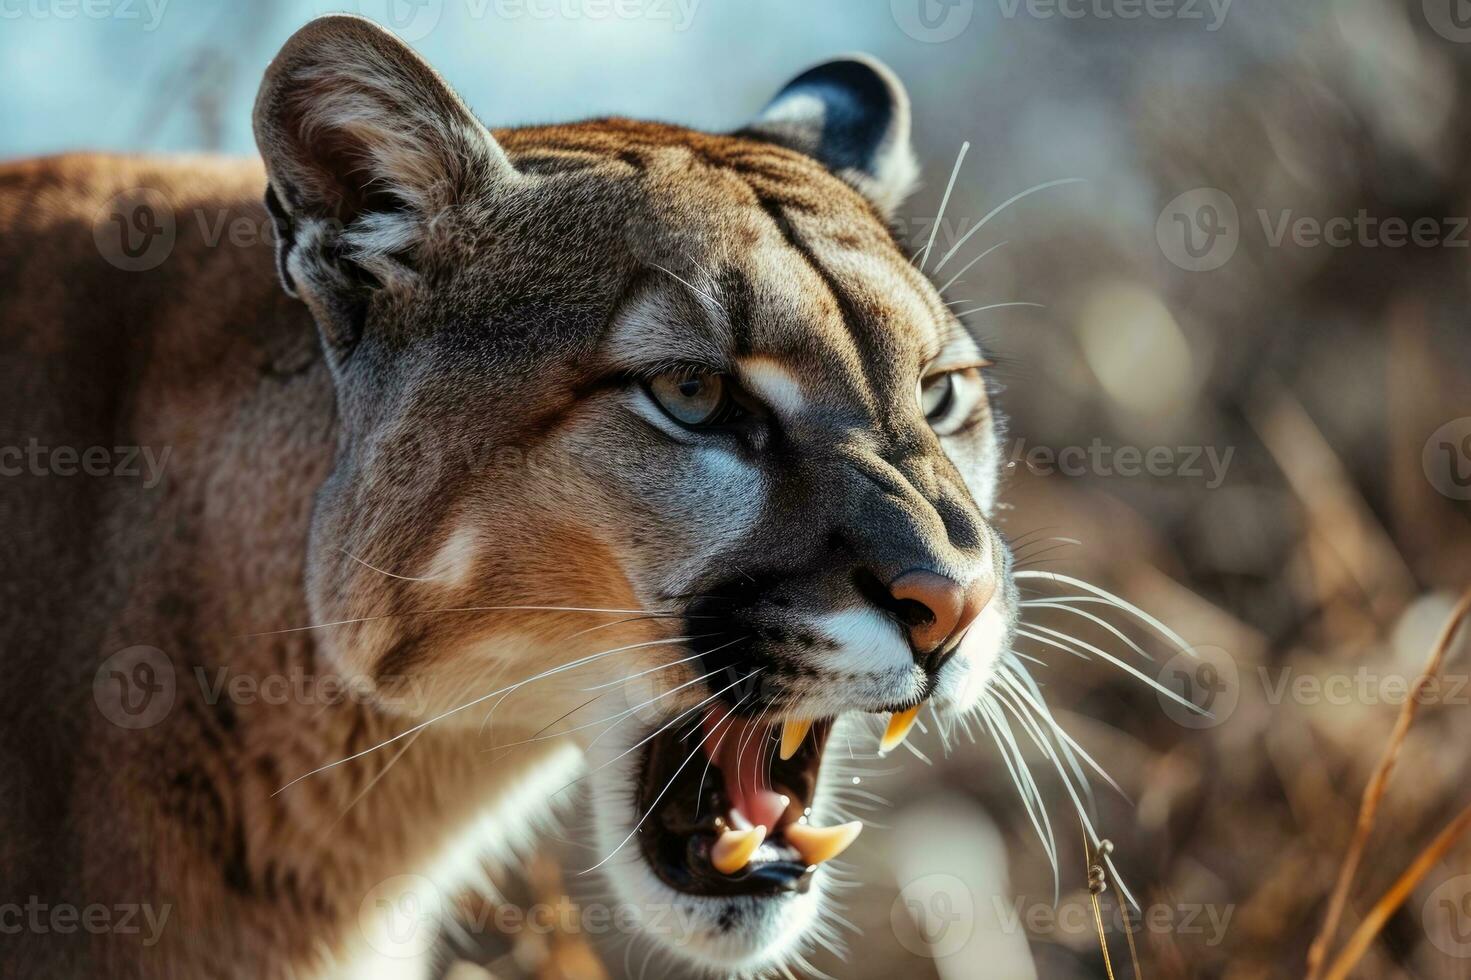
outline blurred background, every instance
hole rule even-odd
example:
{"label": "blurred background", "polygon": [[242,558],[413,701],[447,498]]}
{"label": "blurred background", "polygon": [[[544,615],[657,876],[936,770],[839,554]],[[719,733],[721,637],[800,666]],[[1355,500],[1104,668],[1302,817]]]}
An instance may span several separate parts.
{"label": "blurred background", "polygon": [[[1060,888],[1006,762],[986,731],[946,753],[932,732],[913,740],[922,755],[877,765],[864,790],[887,802],[853,852],[856,886],[845,895],[845,958],[819,950],[814,965],[839,977],[1298,977],[1353,834],[1360,796],[1457,596],[1471,583],[1471,5],[1461,0],[772,0],[364,0],[356,8],[410,39],[492,127],[615,113],[720,129],[737,127],[803,66],[857,49],[885,59],[909,85],[926,185],[900,214],[898,234],[918,251],[935,234],[924,264],[963,310],[992,348],[1008,426],[1004,524],[1028,570],[1091,581],[1160,618],[1194,649],[1186,656],[1140,618],[1110,603],[1030,605],[1020,649],[1060,725],[1116,779],[1122,794],[1095,777],[1089,809],[1143,915],[1124,917],[1112,873],[1095,909],[1080,827],[1059,771],[1021,729],[1014,736],[1056,833]],[[0,157],[79,149],[253,153],[248,114],[263,67],[283,40],[308,18],[343,6],[270,0],[0,0]],[[1409,733],[1346,903],[1339,943],[1471,798],[1471,652],[1455,639]],[[1471,978],[1471,843],[1459,840],[1427,857],[1353,976]],[[470,906],[460,954],[500,977],[639,976],[647,964],[580,928],[529,929]],[[562,849],[554,840],[526,873],[503,874],[506,908],[569,902]],[[1086,648],[1094,645],[1211,713],[1190,712]],[[1064,577],[1025,580],[1029,599],[1092,595]],[[965,144],[946,212],[935,221],[947,181]]]}

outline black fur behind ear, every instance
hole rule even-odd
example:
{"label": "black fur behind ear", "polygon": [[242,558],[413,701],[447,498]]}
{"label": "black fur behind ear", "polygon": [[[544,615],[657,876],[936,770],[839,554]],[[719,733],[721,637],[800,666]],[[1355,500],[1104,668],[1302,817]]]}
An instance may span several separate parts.
{"label": "black fur behind ear", "polygon": [[791,80],[742,133],[773,141],[816,158],[868,198],[888,218],[917,183],[918,169],[910,143],[910,110],[908,96],[896,76],[880,62],[868,56],[854,56],[817,65]]}

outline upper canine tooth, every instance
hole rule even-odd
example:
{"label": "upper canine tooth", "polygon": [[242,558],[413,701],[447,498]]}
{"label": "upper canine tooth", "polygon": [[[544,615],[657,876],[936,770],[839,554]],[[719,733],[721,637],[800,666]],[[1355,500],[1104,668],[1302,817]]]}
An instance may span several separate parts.
{"label": "upper canine tooth", "polygon": [[806,719],[784,720],[781,735],[780,760],[789,760],[796,752],[801,745],[812,725],[813,721]]}
{"label": "upper canine tooth", "polygon": [[852,821],[844,824],[823,828],[799,823],[786,826],[782,830],[785,839],[800,853],[805,864],[812,866],[828,861],[840,854],[856,839],[863,827],[862,821]]}
{"label": "upper canine tooth", "polygon": [[766,830],[764,826],[759,825],[749,830],[725,830],[716,841],[712,848],[710,857],[712,865],[723,874],[734,874],[746,866],[765,838]]}
{"label": "upper canine tooth", "polygon": [[886,754],[904,741],[916,720],[918,712],[922,703],[900,712],[894,713],[890,716],[886,730],[881,739],[879,753]]}

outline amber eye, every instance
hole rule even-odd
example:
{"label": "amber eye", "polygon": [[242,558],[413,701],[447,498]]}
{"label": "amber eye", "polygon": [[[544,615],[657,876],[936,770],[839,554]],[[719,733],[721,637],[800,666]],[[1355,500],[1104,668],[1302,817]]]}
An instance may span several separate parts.
{"label": "amber eye", "polygon": [[729,415],[730,404],[729,385],[725,375],[716,373],[681,370],[663,373],[648,382],[647,388],[652,398],[671,418],[685,426],[698,427],[725,420]]}
{"label": "amber eye", "polygon": [[984,400],[984,386],[979,369],[972,367],[937,373],[923,379],[918,384],[916,394],[919,405],[931,427],[938,434],[944,436],[957,432],[972,418]]}

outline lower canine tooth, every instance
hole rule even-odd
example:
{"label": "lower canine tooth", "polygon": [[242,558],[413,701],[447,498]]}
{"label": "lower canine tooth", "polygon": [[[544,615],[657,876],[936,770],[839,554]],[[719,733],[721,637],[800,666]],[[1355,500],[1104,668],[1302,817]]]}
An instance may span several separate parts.
{"label": "lower canine tooth", "polygon": [[711,864],[723,874],[734,874],[746,866],[765,838],[766,830],[764,826],[757,826],[748,830],[727,830],[722,833],[711,849]]}
{"label": "lower canine tooth", "polygon": [[885,732],[881,739],[879,752],[885,755],[904,741],[915,722],[921,704],[891,715]]}
{"label": "lower canine tooth", "polygon": [[805,824],[792,824],[782,829],[783,836],[801,855],[804,863],[811,866],[830,860],[840,854],[856,839],[863,827],[862,821],[853,821],[836,826],[820,828]]}
{"label": "lower canine tooth", "polygon": [[781,760],[789,760],[796,752],[801,745],[812,725],[812,721],[803,719],[785,721],[782,728],[780,754]]}

